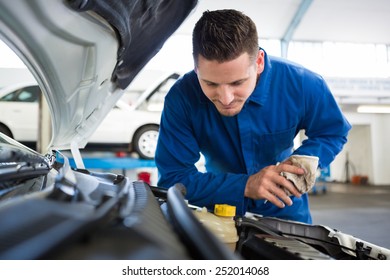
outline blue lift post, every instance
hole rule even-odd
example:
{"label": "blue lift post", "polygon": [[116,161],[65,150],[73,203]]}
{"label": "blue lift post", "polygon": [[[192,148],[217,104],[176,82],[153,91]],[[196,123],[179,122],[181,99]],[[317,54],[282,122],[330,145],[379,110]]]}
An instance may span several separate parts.
{"label": "blue lift post", "polygon": [[[126,170],[134,169],[139,168],[152,168],[157,167],[154,160],[141,159],[125,157],[83,157],[83,162],[85,166],[85,169],[100,169],[109,170],[118,169],[122,170],[124,176],[126,174]],[[75,162],[73,158],[69,158],[69,162],[71,167],[75,168],[76,166]]]}
{"label": "blue lift post", "polygon": [[[146,167],[156,167],[154,160],[139,159],[126,157],[93,157],[89,158],[82,158],[86,169],[132,169]],[[72,168],[76,166],[73,158],[69,159]]]}

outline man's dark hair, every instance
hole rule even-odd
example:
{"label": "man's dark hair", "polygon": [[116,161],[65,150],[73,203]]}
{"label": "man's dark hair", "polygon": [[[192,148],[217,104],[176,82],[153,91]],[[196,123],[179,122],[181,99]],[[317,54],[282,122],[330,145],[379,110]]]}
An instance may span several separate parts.
{"label": "man's dark hair", "polygon": [[215,60],[219,62],[226,62],[234,59],[246,52],[252,57],[255,58],[259,49],[258,42],[258,36],[256,26],[254,22],[249,17],[238,11],[230,9],[224,9],[226,10],[205,11],[202,16],[196,24],[193,31],[192,41],[193,45],[193,54],[195,65],[198,65],[198,56],[200,55],[209,60]]}

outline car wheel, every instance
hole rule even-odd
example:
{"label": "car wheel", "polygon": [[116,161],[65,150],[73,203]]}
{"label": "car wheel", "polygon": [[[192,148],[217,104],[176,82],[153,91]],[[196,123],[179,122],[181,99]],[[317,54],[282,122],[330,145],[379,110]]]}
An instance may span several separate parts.
{"label": "car wheel", "polygon": [[147,159],[154,159],[157,143],[159,127],[156,125],[148,125],[139,129],[135,134],[133,140],[133,147],[134,151],[138,154],[140,158]]}
{"label": "car wheel", "polygon": [[5,126],[0,124],[0,132],[12,138],[13,138],[13,136],[10,130]]}

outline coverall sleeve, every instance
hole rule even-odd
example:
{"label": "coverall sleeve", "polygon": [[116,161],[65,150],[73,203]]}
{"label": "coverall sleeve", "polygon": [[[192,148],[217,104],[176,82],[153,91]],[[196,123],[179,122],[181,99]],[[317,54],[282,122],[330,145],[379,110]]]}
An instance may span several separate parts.
{"label": "coverall sleeve", "polygon": [[304,85],[305,107],[302,126],[305,130],[307,138],[303,141],[301,146],[293,154],[297,154],[314,155],[320,157],[319,166],[320,168],[328,166],[342,149],[347,140],[347,136],[351,126],[341,111],[336,101],[324,80],[322,78],[316,79],[309,79],[305,75],[303,83]]}

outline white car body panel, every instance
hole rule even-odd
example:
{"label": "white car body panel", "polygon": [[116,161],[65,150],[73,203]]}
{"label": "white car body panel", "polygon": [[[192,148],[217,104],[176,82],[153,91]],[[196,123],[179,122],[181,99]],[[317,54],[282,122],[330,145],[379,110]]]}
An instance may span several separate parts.
{"label": "white car body panel", "polygon": [[[14,137],[20,141],[29,141],[29,139],[37,139],[38,109],[37,111],[38,104],[34,103],[30,103],[12,102],[8,102],[8,106],[0,105],[0,109],[1,115],[6,116],[6,123],[11,127],[15,128],[14,133],[15,131]],[[27,114],[28,118],[24,118]]]}
{"label": "white car body panel", "polygon": [[110,111],[110,112],[95,132],[94,132],[88,142],[95,143],[129,143],[132,141],[131,136],[134,135],[135,131],[139,128],[146,125],[151,124],[159,125],[160,122],[161,112],[153,112],[132,110],[128,110],[121,108],[116,107]]}

